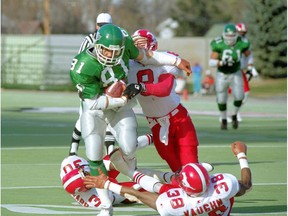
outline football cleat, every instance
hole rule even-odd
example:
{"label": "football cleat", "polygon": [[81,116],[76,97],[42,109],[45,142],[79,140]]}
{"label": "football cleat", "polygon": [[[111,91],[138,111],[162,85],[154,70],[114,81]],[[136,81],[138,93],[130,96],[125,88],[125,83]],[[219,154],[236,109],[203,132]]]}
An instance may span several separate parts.
{"label": "football cleat", "polygon": [[236,129],[238,128],[238,124],[237,115],[233,115],[232,118],[232,126],[235,130]]}
{"label": "football cleat", "polygon": [[228,129],[227,126],[227,120],[226,119],[222,119],[221,126],[221,130],[227,130]]}

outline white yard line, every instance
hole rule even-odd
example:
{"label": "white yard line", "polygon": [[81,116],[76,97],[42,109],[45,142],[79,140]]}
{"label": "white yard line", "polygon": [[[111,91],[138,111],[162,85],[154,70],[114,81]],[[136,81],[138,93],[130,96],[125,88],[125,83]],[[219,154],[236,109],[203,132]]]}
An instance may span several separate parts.
{"label": "white yard line", "polygon": [[[0,148],[0,150],[43,150],[48,149],[46,150],[53,149],[67,149],[67,146],[56,146],[50,147],[45,146],[41,147],[8,147]],[[284,145],[272,145],[274,146],[268,145],[249,145],[249,148],[287,148],[286,144],[282,144]],[[230,148],[230,145],[201,145],[197,148]],[[153,146],[149,146],[147,148],[151,147]]]}
{"label": "white yard line", "polygon": [[[11,190],[18,189],[16,190],[21,189],[45,189],[58,188],[62,188],[62,186],[17,186],[15,187],[1,187],[1,190]],[[253,183],[253,186],[280,186],[287,185],[286,181],[285,183]]]}
{"label": "white yard line", "polygon": [[[98,209],[90,208],[84,208],[80,206],[52,205],[29,204],[1,204],[1,208],[5,208],[9,211],[13,212],[30,214],[31,215],[35,214],[62,215],[72,214],[79,215],[94,215],[99,211]],[[113,208],[114,212],[114,214],[117,212],[134,212],[134,214],[128,214],[130,215],[125,214],[125,216],[144,215],[148,215],[148,211],[149,212],[149,216],[154,215],[158,215],[156,211],[143,205],[143,207],[129,207],[131,206],[115,207]],[[287,212],[286,212],[280,211],[282,212],[272,212],[250,213],[231,213],[231,215],[236,215],[234,216],[243,215],[247,216],[252,215],[250,216],[259,215],[276,215],[278,216],[283,215],[287,215]]]}

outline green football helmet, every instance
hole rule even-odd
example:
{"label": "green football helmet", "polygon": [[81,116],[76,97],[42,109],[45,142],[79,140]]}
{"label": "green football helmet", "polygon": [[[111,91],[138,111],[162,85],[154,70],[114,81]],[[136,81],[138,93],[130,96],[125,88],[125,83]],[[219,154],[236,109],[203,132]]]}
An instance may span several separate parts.
{"label": "green football helmet", "polygon": [[224,40],[225,43],[230,46],[233,46],[236,42],[238,34],[237,35],[236,26],[233,24],[227,24],[224,28],[223,36]]}
{"label": "green football helmet", "polygon": [[[125,47],[125,38],[120,28],[112,24],[105,24],[97,31],[95,45],[95,50],[97,58],[97,59],[102,65],[107,66],[113,66],[119,64],[121,60],[124,53]],[[109,55],[105,54],[108,50],[109,54]]]}

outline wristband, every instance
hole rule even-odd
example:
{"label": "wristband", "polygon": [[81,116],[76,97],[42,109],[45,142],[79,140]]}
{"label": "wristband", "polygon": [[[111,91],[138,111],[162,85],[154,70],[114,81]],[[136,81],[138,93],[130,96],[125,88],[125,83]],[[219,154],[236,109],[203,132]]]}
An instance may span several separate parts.
{"label": "wristband", "polygon": [[178,67],[179,66],[181,62],[181,58],[177,57],[175,63],[176,66]]}
{"label": "wristband", "polygon": [[240,167],[241,169],[245,168],[249,168],[248,162],[246,158],[240,158],[239,161]]}
{"label": "wristband", "polygon": [[209,66],[212,67],[217,67],[218,66],[218,62],[220,67],[221,66],[220,63],[222,62],[216,59],[210,59],[209,62]]}
{"label": "wristband", "polygon": [[141,87],[142,87],[141,92],[142,94],[142,92],[146,92],[146,87],[144,83],[140,83]]}
{"label": "wristband", "polygon": [[119,185],[112,182],[108,180],[107,180],[104,185],[104,189],[110,190],[111,191],[115,193],[120,195],[121,190],[122,186]]}
{"label": "wristband", "polygon": [[237,154],[237,156],[238,160],[243,159],[241,158],[246,159],[247,159],[247,157],[245,153],[243,152],[241,152]]}
{"label": "wristband", "polygon": [[253,67],[252,65],[249,65],[247,68],[248,71],[252,71]]}

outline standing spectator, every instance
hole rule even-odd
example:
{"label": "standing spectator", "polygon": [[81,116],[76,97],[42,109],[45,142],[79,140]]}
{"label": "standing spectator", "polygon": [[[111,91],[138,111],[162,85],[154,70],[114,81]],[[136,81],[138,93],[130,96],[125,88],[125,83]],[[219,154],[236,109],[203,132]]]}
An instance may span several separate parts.
{"label": "standing spectator", "polygon": [[201,81],[202,73],[202,69],[201,64],[200,66],[198,62],[196,62],[192,68],[193,76],[193,94],[196,96],[201,94]]}
{"label": "standing spectator", "polygon": [[[126,161],[132,169],[136,166],[135,152],[137,145],[137,121],[133,111],[127,104],[128,100],[126,95],[119,97],[111,97],[105,94],[105,89],[120,80],[126,81],[129,69],[129,59],[135,59],[139,61],[143,64],[167,65],[175,65],[190,74],[191,71],[189,62],[184,59],[164,53],[136,48],[129,33],[121,28],[112,24],[106,24],[99,29],[96,35],[96,40],[93,46],[89,47],[75,57],[72,61],[70,71],[70,75],[72,82],[78,90],[79,96],[81,100],[82,112],[80,121],[82,136],[84,140],[86,149],[86,155],[89,161],[90,172],[93,177],[99,175],[99,168],[105,173],[108,173],[103,163],[103,151],[105,132],[108,124],[114,137],[115,137],[120,147]],[[112,202],[106,189],[97,189],[97,192],[102,202],[101,207],[102,209],[99,215],[112,215]],[[145,85],[134,85],[129,89],[135,92],[134,96],[145,90]]]}
{"label": "standing spectator", "polygon": [[205,94],[212,94],[214,91],[214,85],[215,81],[213,76],[212,75],[210,70],[206,70],[204,79],[202,81],[202,93]]}
{"label": "standing spectator", "polygon": [[252,68],[253,62],[253,58],[249,49],[250,45],[249,41],[244,41],[238,36],[235,24],[227,24],[224,28],[223,35],[214,39],[211,43],[211,48],[212,50],[209,62],[209,66],[213,67],[217,67],[216,78],[216,99],[222,120],[221,125],[221,130],[227,130],[227,108],[228,92],[228,88],[231,87],[234,100],[234,108],[232,118],[232,127],[237,130],[238,124],[237,115],[242,103],[244,96],[242,72],[241,73],[240,67],[241,55],[244,54],[247,58],[248,66]]}
{"label": "standing spectator", "polygon": [[[238,197],[244,195],[252,186],[252,177],[247,158],[247,146],[243,143],[238,141],[231,144],[231,148],[234,155],[238,159],[241,171],[241,180],[238,180],[234,175],[227,173],[216,173],[209,176],[208,173],[200,164],[190,163],[184,166],[181,171],[176,174],[171,184],[163,184],[157,180],[136,171],[133,175],[133,180],[142,186],[147,192],[141,192],[129,187],[121,186],[112,182],[103,174],[97,177],[87,176],[84,179],[84,183],[88,189],[95,187],[106,188],[116,193],[123,195],[128,194],[137,198],[150,207],[158,211],[161,216],[190,215],[208,215],[229,216],[234,203],[234,197]],[[111,161],[112,159],[115,156],[111,155]],[[120,159],[118,162],[124,163]]]}
{"label": "standing spectator", "polygon": [[[83,51],[87,48],[93,45],[96,40],[96,36],[98,29],[102,26],[106,24],[112,23],[112,18],[110,14],[108,13],[101,13],[97,16],[96,21],[95,32],[90,34],[85,37],[79,49],[78,54]],[[77,121],[73,130],[72,135],[69,153],[69,155],[77,155],[78,150],[81,137],[80,118],[82,111],[81,105],[80,104],[79,113],[79,117]],[[109,153],[113,151],[114,143],[115,143],[115,139],[111,133],[108,127],[107,126],[105,140],[106,152]]]}
{"label": "standing spectator", "polygon": [[[176,82],[176,78],[182,75],[183,71],[174,66],[156,66],[148,65],[146,66],[136,61],[130,61],[130,71],[128,75],[128,85],[125,91],[129,92],[130,86],[140,83],[145,85],[145,90],[136,96],[137,99],[142,108],[143,112],[146,117],[153,136],[153,141],[158,153],[162,159],[166,161],[172,171],[174,172],[182,168],[185,164],[193,162],[198,163],[198,139],[194,125],[186,109],[180,102],[181,98],[175,91]],[[143,48],[147,50],[157,50],[158,44],[157,40],[154,34],[145,29],[138,29],[132,36],[135,45],[139,48]]]}

